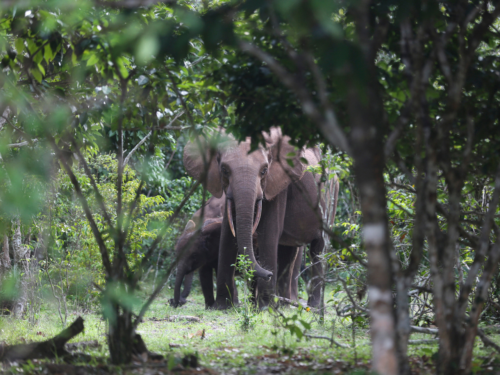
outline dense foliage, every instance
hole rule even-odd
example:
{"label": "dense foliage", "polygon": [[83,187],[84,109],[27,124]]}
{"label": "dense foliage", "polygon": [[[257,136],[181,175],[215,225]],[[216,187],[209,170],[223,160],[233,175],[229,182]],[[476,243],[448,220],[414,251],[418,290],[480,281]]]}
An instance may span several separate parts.
{"label": "dense foliage", "polygon": [[[35,287],[50,287],[60,304],[68,297],[81,305],[90,306],[81,288],[100,298],[106,318],[133,328],[124,334],[110,327],[110,350],[115,364],[129,361],[122,339],[133,333],[146,309],[164,286],[175,263],[172,249],[185,221],[208,196],[201,186],[184,175],[180,154],[191,133],[209,134],[221,126],[241,139],[250,135],[255,145],[263,140],[261,132],[278,125],[299,145],[321,145],[325,161],[316,169],[329,181],[335,172],[341,180],[336,226],[325,228],[331,243],[324,257],[330,271],[325,281],[334,287],[326,301],[346,323],[366,327],[371,323],[374,369],[383,373],[409,373],[407,346],[411,330],[434,322],[440,331],[439,372],[470,371],[473,344],[480,325],[498,323],[500,246],[498,240],[500,186],[498,124],[498,2],[476,1],[448,2],[378,1],[350,2],[285,0],[209,1],[167,1],[145,7],[139,2],[32,0],[15,6],[8,1],[0,6],[0,163],[0,225],[5,240],[0,274],[14,266],[13,275],[31,275]],[[153,293],[142,306],[135,296],[141,282],[153,280]],[[21,242],[30,256],[39,260],[41,273],[17,256]],[[243,312],[244,325],[249,329],[251,313],[246,303]],[[4,287],[2,293],[12,299],[10,288]],[[85,278],[78,270],[89,270]],[[32,297],[30,309],[37,309]]]}

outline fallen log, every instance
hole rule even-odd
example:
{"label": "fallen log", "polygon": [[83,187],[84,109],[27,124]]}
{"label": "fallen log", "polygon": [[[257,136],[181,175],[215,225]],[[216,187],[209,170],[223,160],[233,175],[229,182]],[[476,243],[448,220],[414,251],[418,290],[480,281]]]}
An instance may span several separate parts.
{"label": "fallen log", "polygon": [[278,295],[273,295],[273,297],[279,301],[288,305],[294,306],[295,307],[299,307],[299,303],[295,301],[288,299],[284,297],[276,296]]}
{"label": "fallen log", "polygon": [[301,307],[305,308],[307,307],[307,303],[306,302],[302,303],[303,302],[291,300],[287,298],[275,295],[271,295],[280,302],[284,304],[296,307],[302,306]]}
{"label": "fallen log", "polygon": [[191,322],[201,322],[201,319],[197,317],[193,316],[186,316],[178,315],[174,315],[166,318],[156,318],[154,317],[150,319],[147,320],[150,321],[161,321],[176,322],[180,320],[185,320]]}
{"label": "fallen log", "polygon": [[135,334],[133,341],[133,354],[135,358],[143,362],[147,362],[148,360],[159,361],[165,359],[162,355],[155,353],[149,351],[146,346],[140,334]]}
{"label": "fallen log", "polygon": [[410,326],[410,331],[413,333],[433,334],[437,335],[438,333],[438,329],[432,328],[421,327],[415,326]]}
{"label": "fallen log", "polygon": [[420,340],[408,340],[408,345],[415,345],[432,344],[436,344],[440,341],[437,339],[424,339]]}
{"label": "fallen log", "polygon": [[[481,329],[477,328],[476,335],[480,338],[483,343],[485,347],[493,347],[496,351],[500,353],[500,346],[495,343],[490,339],[486,336],[485,332]],[[410,328],[411,332],[436,335],[437,337],[439,330],[437,329],[412,326]],[[409,345],[423,344],[430,343],[437,343],[439,339],[431,339],[429,340],[409,340]],[[492,326],[486,328],[497,328],[498,327]]]}
{"label": "fallen log", "polygon": [[10,361],[34,359],[49,358],[61,357],[69,355],[65,348],[65,344],[71,339],[83,331],[84,327],[84,322],[83,318],[79,317],[68,327],[59,334],[51,339],[41,342],[4,346],[0,345],[0,361]]}
{"label": "fallen log", "polygon": [[66,350],[73,351],[77,349],[99,348],[100,348],[101,344],[96,340],[90,340],[92,341],[87,341],[72,343],[67,343],[65,346]]}
{"label": "fallen log", "polygon": [[482,329],[477,328],[477,335],[482,341],[485,347],[491,347],[495,349],[496,351],[500,353],[500,346],[495,343],[490,339],[486,336]]}
{"label": "fallen log", "polygon": [[352,348],[348,345],[344,344],[338,342],[332,338],[325,336],[319,336],[315,335],[305,334],[304,336],[310,339],[321,339],[326,340],[330,342],[333,347],[333,343],[334,344],[339,347],[346,348]]}

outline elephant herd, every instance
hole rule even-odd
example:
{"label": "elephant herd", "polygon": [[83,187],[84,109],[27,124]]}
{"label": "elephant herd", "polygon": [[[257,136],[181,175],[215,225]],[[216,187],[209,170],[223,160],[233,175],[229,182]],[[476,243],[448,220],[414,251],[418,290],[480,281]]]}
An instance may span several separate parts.
{"label": "elephant herd", "polygon": [[[326,217],[331,224],[335,216],[339,186],[336,178],[325,187],[318,176],[306,170],[307,166],[318,165],[321,157],[318,148],[298,149],[289,142],[290,138],[282,134],[280,128],[272,128],[269,133],[262,133],[266,145],[252,150],[250,139],[239,143],[229,136],[218,134],[214,140],[198,139],[188,142],[184,150],[184,165],[189,175],[201,182],[212,195],[204,207],[200,208],[188,223],[176,246],[178,261],[174,298],[169,301],[174,307],[184,304],[190,291],[194,271],[198,270],[206,308],[226,309],[237,303],[238,299],[235,283],[235,264],[238,253],[247,255],[255,272],[251,287],[255,304],[261,308],[267,306],[275,294],[293,300],[298,298],[298,280],[303,250],[308,244],[311,261],[311,284],[309,289],[308,306],[315,307],[320,305],[323,268],[320,257],[325,245],[322,228]],[[216,275],[216,295],[214,296],[213,280],[214,270]]]}

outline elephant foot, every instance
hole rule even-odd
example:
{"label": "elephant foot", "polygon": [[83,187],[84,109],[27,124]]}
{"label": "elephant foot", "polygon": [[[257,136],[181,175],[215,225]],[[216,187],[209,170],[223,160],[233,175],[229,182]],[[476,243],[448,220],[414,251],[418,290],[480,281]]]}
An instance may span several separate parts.
{"label": "elephant foot", "polygon": [[177,302],[173,299],[169,299],[169,303],[172,307],[176,308],[185,304],[186,304],[187,300],[182,298]]}
{"label": "elephant foot", "polygon": [[225,300],[223,301],[215,301],[215,303],[209,308],[216,310],[225,310],[229,309],[233,307],[233,302],[232,304],[229,300]]}

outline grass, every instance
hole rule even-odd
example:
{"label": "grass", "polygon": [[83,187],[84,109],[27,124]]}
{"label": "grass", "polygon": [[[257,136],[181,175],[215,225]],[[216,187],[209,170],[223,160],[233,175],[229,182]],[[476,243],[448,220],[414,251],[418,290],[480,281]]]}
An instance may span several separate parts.
{"label": "grass", "polygon": [[[255,313],[254,319],[255,325],[247,331],[242,330],[239,313],[235,309],[227,311],[205,310],[203,296],[196,289],[190,296],[187,304],[177,309],[169,307],[168,300],[174,292],[166,289],[160,297],[155,301],[138,330],[150,350],[167,356],[172,354],[182,356],[192,352],[197,354],[201,365],[222,373],[265,373],[286,371],[305,373],[321,373],[325,371],[331,373],[332,369],[345,373],[364,373],[369,366],[370,350],[368,329],[356,327],[356,349],[331,347],[329,341],[314,339],[308,340],[304,338],[298,340],[288,329],[280,328],[279,318],[267,311]],[[11,344],[44,340],[55,335],[61,331],[62,327],[55,306],[47,303],[43,305],[38,323],[31,327],[26,320],[17,320],[7,317],[0,317],[0,341]],[[280,311],[289,318],[297,314],[299,318],[310,323],[311,329],[306,333],[331,337],[335,320],[334,340],[352,346],[352,330],[350,319],[342,320],[334,315],[332,308],[327,309],[324,324],[320,324],[318,314],[294,308],[281,308]],[[68,325],[80,314],[85,320],[85,332],[74,338],[72,342],[95,340],[102,344],[100,349],[92,349],[83,352],[100,357],[109,355],[106,343],[106,324],[97,311],[90,313],[79,313],[75,311],[68,319]],[[409,355],[413,357],[414,366],[421,367],[421,373],[427,373],[432,367],[432,357],[437,351],[437,345],[410,346]],[[476,343],[475,354],[478,367],[484,362],[481,358],[491,358],[492,349],[484,348],[481,343]],[[173,322],[152,320],[169,317],[176,315],[189,315],[199,317],[201,322],[188,322],[184,320]],[[429,338],[429,336],[414,334],[411,339]],[[491,336],[496,343],[500,341],[498,336]],[[204,329],[204,337],[199,336]]]}

